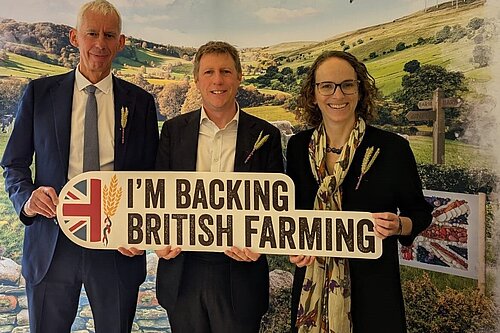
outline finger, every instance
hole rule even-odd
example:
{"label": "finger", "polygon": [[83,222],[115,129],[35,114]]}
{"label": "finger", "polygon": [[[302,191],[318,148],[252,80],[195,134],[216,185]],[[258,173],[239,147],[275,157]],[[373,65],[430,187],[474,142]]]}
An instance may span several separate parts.
{"label": "finger", "polygon": [[243,250],[246,256],[252,261],[257,261],[259,259],[260,255],[259,253],[256,253],[247,248],[244,248]]}
{"label": "finger", "polygon": [[160,258],[164,258],[164,256],[165,256],[170,252],[171,246],[169,245],[164,248],[159,250],[155,250],[156,255]]}
{"label": "finger", "polygon": [[225,249],[224,254],[233,259],[239,261],[243,261],[231,251],[230,250],[226,250]]}
{"label": "finger", "polygon": [[38,191],[37,192],[35,198],[41,202],[44,204],[40,206],[42,207],[46,210],[48,209],[52,215],[56,216],[56,205],[58,201],[57,195],[54,189],[50,187],[41,187],[36,190]]}
{"label": "finger", "polygon": [[375,226],[374,230],[376,237],[377,237],[383,240],[384,239],[387,237],[383,232],[385,232],[385,229],[376,227]]}
{"label": "finger", "polygon": [[127,249],[123,247],[119,247],[117,250],[123,255],[130,257],[134,256],[133,255],[133,253]]}
{"label": "finger", "polygon": [[304,258],[296,264],[298,267],[302,267],[307,266],[313,263],[315,259],[315,257],[309,256],[304,256]]}
{"label": "finger", "polygon": [[176,248],[172,250],[165,256],[163,257],[168,260],[169,260],[174,258],[178,256],[181,251],[181,248],[177,248],[179,247]]}
{"label": "finger", "polygon": [[50,198],[54,206],[57,206],[59,202],[57,194],[53,187],[48,187],[44,189],[44,193]]}
{"label": "finger", "polygon": [[233,253],[243,261],[251,261],[251,260],[246,254],[243,250],[241,250],[237,247],[232,247],[231,249]]}
{"label": "finger", "polygon": [[[228,249],[230,250],[225,250],[224,253],[231,258],[237,261],[242,262],[247,261],[249,261],[243,258],[239,255],[236,253],[235,253],[233,249]],[[237,250],[239,250],[238,248]]]}
{"label": "finger", "polygon": [[49,197],[40,191],[35,192],[34,191],[32,197],[29,201],[28,206],[31,210],[48,218],[55,217],[56,213],[56,208],[53,204]]}
{"label": "finger", "polygon": [[304,258],[304,256],[302,255],[298,255],[296,256],[289,256],[289,259],[290,263],[295,264],[303,260]]}
{"label": "finger", "polygon": [[144,250],[141,250],[134,247],[130,247],[132,248],[129,248],[130,253],[134,256],[138,255],[142,255],[144,252]]}

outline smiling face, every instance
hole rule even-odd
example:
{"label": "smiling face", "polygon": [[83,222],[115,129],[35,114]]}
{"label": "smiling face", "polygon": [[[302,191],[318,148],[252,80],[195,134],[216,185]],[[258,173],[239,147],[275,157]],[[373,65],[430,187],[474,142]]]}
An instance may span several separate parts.
{"label": "smiling face", "polygon": [[228,53],[208,53],[201,56],[198,72],[196,76],[196,84],[201,94],[204,108],[208,115],[212,114],[223,113],[233,114],[236,112],[235,99],[242,77],[237,70],[233,59]]}
{"label": "smiling face", "polygon": [[[315,91],[315,102],[318,106],[321,112],[324,123],[335,125],[353,126],[355,122],[356,116],[355,110],[359,99],[359,94],[356,90],[355,94],[345,95],[338,85],[333,95],[325,96],[320,94],[316,84]],[[350,80],[354,81],[358,80],[355,70],[346,60],[340,58],[332,57],[320,64],[315,73],[315,83],[326,82],[333,82],[337,84]]]}
{"label": "smiling face", "polygon": [[102,14],[89,10],[83,15],[83,19],[79,27],[70,31],[70,40],[71,44],[79,49],[80,53],[80,62],[79,67],[80,71],[87,79],[93,83],[97,83],[110,73],[112,62],[118,52],[123,49],[125,41],[125,37],[120,34],[119,21],[117,16],[113,14]]}

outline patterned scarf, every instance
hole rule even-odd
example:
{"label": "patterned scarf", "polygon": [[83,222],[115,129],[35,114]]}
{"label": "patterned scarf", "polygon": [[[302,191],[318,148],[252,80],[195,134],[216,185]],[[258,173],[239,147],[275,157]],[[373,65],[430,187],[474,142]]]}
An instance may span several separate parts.
{"label": "patterned scarf", "polygon": [[[314,263],[307,267],[301,294],[296,325],[300,333],[320,333],[324,332],[331,333],[352,333],[351,304],[351,288],[348,262],[346,258],[323,257],[317,257]],[[341,185],[348,171],[357,147],[361,142],[365,132],[366,125],[363,119],[359,118],[356,122],[347,142],[343,147],[339,160],[335,163],[332,176],[328,174],[326,162],[326,132],[323,123],[314,131],[309,146],[309,156],[312,172],[320,185],[314,203],[314,209],[321,210],[342,210],[341,204],[342,200]]]}

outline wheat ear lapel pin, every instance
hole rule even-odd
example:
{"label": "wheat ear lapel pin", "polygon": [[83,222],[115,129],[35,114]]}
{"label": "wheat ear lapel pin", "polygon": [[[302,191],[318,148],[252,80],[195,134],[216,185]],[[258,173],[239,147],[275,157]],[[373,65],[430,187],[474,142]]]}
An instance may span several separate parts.
{"label": "wheat ear lapel pin", "polygon": [[121,112],[121,143],[124,144],[125,138],[125,129],[127,124],[128,116],[128,108],[126,107],[122,107]]}
{"label": "wheat ear lapel pin", "polygon": [[262,137],[263,133],[263,131],[261,131],[254,145],[252,150],[245,160],[244,163],[246,164],[251,158],[256,151],[257,150],[268,140],[269,136],[269,134],[266,135]]}
{"label": "wheat ear lapel pin", "polygon": [[380,150],[378,147],[374,153],[374,147],[372,146],[367,148],[362,162],[361,169],[361,173],[358,179],[358,181],[355,189],[358,190],[360,184],[363,177],[368,171],[371,167],[377,157],[378,157]]}

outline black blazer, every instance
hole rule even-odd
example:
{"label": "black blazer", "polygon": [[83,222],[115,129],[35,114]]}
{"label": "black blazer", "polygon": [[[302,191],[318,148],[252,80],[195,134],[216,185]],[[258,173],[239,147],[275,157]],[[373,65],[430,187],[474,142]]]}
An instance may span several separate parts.
{"label": "black blazer", "polygon": [[[351,307],[354,332],[372,332],[397,333],[406,332],[404,308],[400,279],[397,241],[404,245],[410,245],[418,234],[428,227],[432,219],[431,213],[432,207],[426,202],[422,193],[421,182],[418,174],[414,157],[408,142],[403,138],[395,134],[381,130],[368,125],[363,140],[357,149],[353,160],[342,186],[343,195],[342,200],[343,210],[350,211],[385,212],[397,213],[399,208],[401,216],[410,217],[413,222],[411,236],[389,237],[383,240],[383,255],[377,260],[349,259],[352,290]],[[312,174],[309,162],[308,147],[313,132],[312,128],[290,138],[287,149],[287,173],[295,183],[296,209],[312,209],[318,185]],[[360,173],[362,162],[366,149],[371,146],[380,149],[380,154],[362,180],[358,190],[355,189]],[[292,294],[292,327],[294,327],[305,269],[296,269]]]}
{"label": "black blazer", "polygon": [[[265,121],[248,114],[240,110],[238,126],[234,172],[273,172],[280,173],[284,171],[282,153],[280,132],[277,128]],[[174,118],[165,122],[162,128],[156,164],[156,170],[179,171],[196,171],[196,166],[199,129],[201,110],[197,110]],[[269,300],[269,287],[268,266],[266,257],[262,255],[256,262],[249,263],[230,260],[230,285],[233,308],[236,315],[244,320],[259,318],[267,311]],[[182,277],[185,258],[185,254],[181,252],[175,259],[168,260],[160,259],[158,264],[157,279],[157,291],[159,303],[168,311],[172,311],[175,306]],[[268,140],[253,156],[245,165],[244,161],[250,153],[261,131],[270,135]]]}
{"label": "black blazer", "polygon": [[[21,99],[13,130],[3,156],[1,164],[4,169],[5,187],[20,219],[26,225],[22,263],[22,273],[28,283],[37,284],[43,279],[51,263],[60,229],[54,222],[42,216],[26,217],[20,212],[33,191],[40,186],[52,186],[58,194],[67,181],[71,125],[72,104],[75,74],[74,70],[65,74],[34,80],[29,83]],[[153,96],[137,86],[113,76],[113,86],[115,115],[114,170],[125,170],[132,171],[153,170],[158,142],[158,127]],[[116,251],[115,258],[122,282],[136,286],[144,281],[146,274],[145,256],[127,257]],[[128,121],[125,131],[125,142],[121,143],[121,107],[127,107],[129,111]],[[35,155],[34,181],[32,181],[31,163]]]}

